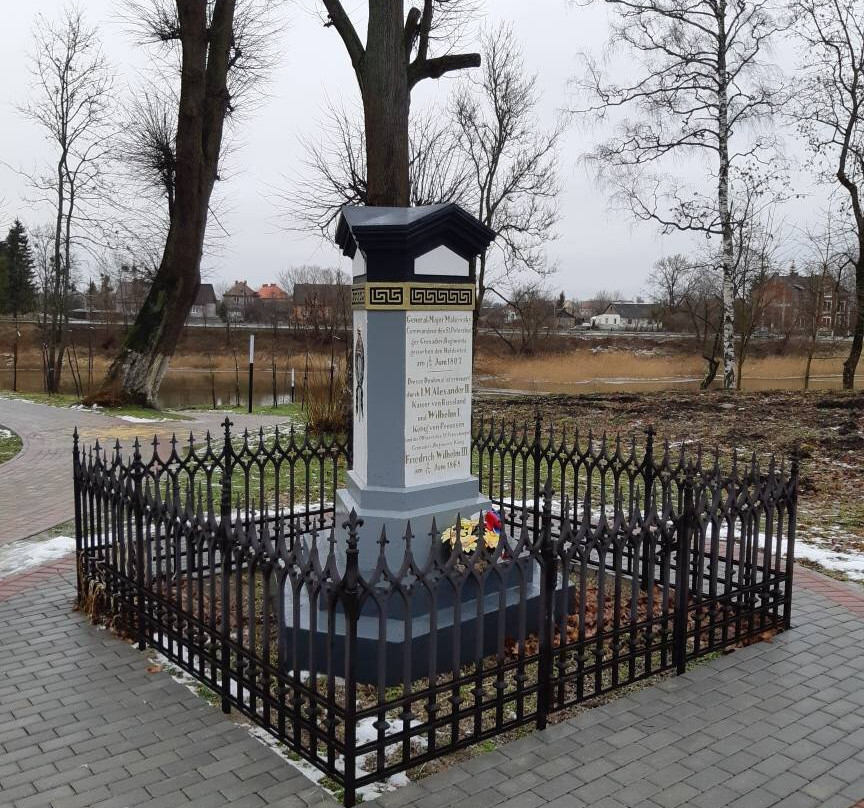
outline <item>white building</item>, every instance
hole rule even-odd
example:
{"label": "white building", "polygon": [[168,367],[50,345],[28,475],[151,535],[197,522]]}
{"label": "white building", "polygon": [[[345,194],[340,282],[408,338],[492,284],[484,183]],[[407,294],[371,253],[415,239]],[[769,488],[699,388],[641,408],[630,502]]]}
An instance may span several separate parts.
{"label": "white building", "polygon": [[660,330],[661,326],[654,313],[653,308],[650,304],[617,301],[609,304],[602,313],[591,318],[592,328],[603,330],[645,331],[653,331]]}

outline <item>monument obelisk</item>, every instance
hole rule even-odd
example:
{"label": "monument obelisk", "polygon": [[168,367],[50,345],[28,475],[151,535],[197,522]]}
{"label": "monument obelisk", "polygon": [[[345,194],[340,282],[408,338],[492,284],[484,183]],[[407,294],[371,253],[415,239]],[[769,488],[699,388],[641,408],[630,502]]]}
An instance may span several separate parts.
{"label": "monument obelisk", "polygon": [[418,560],[424,560],[423,546],[428,547],[433,518],[440,530],[453,523],[457,515],[470,516],[488,505],[471,473],[472,328],[475,293],[473,259],[489,246],[496,234],[455,203],[410,208],[344,207],[335,235],[339,247],[353,262],[353,467],[347,474],[346,487],[337,492],[337,524],[353,508],[364,521],[360,544],[360,569],[374,569],[379,550],[377,540],[384,528],[390,542],[387,551],[398,568],[404,549],[402,538],[410,521]]}

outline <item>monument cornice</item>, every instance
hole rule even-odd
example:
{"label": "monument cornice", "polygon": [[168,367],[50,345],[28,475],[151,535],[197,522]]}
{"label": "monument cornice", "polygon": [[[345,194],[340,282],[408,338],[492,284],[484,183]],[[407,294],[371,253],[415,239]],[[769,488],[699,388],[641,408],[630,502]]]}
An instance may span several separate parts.
{"label": "monument cornice", "polygon": [[384,282],[366,281],[352,285],[352,308],[372,311],[391,310],[472,311],[475,303],[475,288],[473,283],[448,283]]}
{"label": "monument cornice", "polygon": [[[454,203],[443,204],[405,208],[343,206],[337,227],[336,242],[344,254],[353,260],[359,249],[365,260],[368,280],[381,281],[409,281],[414,277],[413,261],[440,246],[444,246],[468,262],[488,248],[496,233]],[[472,265],[467,280],[474,281]]]}

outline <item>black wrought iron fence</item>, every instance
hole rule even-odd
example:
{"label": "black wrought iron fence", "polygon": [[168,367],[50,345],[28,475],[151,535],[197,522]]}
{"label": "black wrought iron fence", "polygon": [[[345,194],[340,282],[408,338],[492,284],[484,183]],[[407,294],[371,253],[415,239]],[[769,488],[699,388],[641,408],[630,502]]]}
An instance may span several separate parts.
{"label": "black wrought iron fence", "polygon": [[[665,445],[655,452],[653,431],[639,444],[524,428],[479,424],[473,436],[473,467],[494,510],[487,530],[485,513],[454,526],[434,525],[430,536],[366,536],[356,515],[335,519],[335,495],[350,457],[344,442],[276,432],[234,438],[227,420],[223,436],[181,449],[175,440],[164,458],[156,442],[146,456],[137,441],[131,453],[73,446],[80,601],[114,616],[143,648],[150,644],[220,695],[223,710],[238,709],[341,784],[345,805],[354,805],[360,788],[466,746],[531,723],[543,728],[552,714],[587,699],[667,670],[684,671],[687,661],[790,625],[798,464],[759,463]],[[358,545],[379,541],[376,568],[359,569]],[[402,540],[394,561],[392,541]]]}

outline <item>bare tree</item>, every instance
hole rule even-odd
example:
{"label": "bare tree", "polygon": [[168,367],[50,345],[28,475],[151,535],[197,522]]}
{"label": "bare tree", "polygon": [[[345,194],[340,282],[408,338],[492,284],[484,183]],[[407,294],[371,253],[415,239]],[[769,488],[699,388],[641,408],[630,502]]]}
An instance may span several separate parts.
{"label": "bare tree", "polygon": [[153,406],[162,380],[200,286],[202,257],[213,189],[219,175],[226,121],[240,99],[269,67],[267,40],[270,0],[128,0],[129,13],[147,41],[155,43],[166,60],[180,59],[176,115],[169,117],[160,104],[144,109],[140,127],[147,150],[142,152],[141,171],[152,170],[156,187],[161,187],[170,210],[162,257],[146,298],[94,400],[106,403],[125,401]]}
{"label": "bare tree", "polygon": [[667,323],[677,315],[682,309],[682,305],[690,291],[694,278],[692,261],[684,255],[679,253],[659,258],[652,267],[647,280],[647,285],[650,298],[657,307],[659,314]]}
{"label": "bare tree", "polygon": [[57,22],[37,14],[35,26],[35,50],[32,61],[35,90],[33,100],[22,108],[23,114],[40,126],[55,151],[54,169],[48,174],[30,177],[32,184],[53,209],[52,260],[41,269],[51,277],[43,277],[43,352],[45,389],[50,394],[58,392],[60,387],[74,248],[88,238],[88,230],[100,222],[96,211],[105,194],[105,165],[108,152],[108,126],[113,94],[112,72],[103,55],[97,29],[86,25],[81,10],[68,5]]}
{"label": "bare tree", "polygon": [[518,284],[504,294],[496,289],[489,290],[502,300],[510,309],[512,316],[489,321],[489,326],[516,355],[533,355],[538,352],[543,336],[555,328],[555,300],[543,283],[543,279],[534,279],[530,282]]}
{"label": "bare tree", "polygon": [[[632,110],[633,117],[620,120],[617,134],[586,157],[601,178],[613,188],[614,199],[639,219],[658,223],[664,232],[687,231],[720,237],[723,284],[723,364],[725,389],[735,387],[734,296],[733,289],[734,231],[746,210],[736,210],[734,187],[741,165],[766,159],[774,141],[753,128],[776,111],[784,98],[762,60],[767,41],[780,29],[767,0],[691,0],[604,0],[613,10],[611,45],[629,51],[642,69],[634,81],[620,84],[606,80],[596,61],[584,56],[584,75],[577,83],[589,99],[577,112],[604,117],[617,108]],[[707,167],[706,182],[715,185],[711,193],[687,185],[681,178],[669,173],[671,164],[694,155]],[[749,126],[751,137],[743,137]]]}
{"label": "bare tree", "polygon": [[857,310],[850,351],[843,368],[843,389],[852,389],[864,342],[864,204],[861,199],[861,184],[864,179],[864,5],[858,0],[843,2],[836,0],[794,0],[791,10],[802,51],[801,70],[794,111],[800,130],[810,147],[819,176],[825,181],[835,183],[845,192],[854,229],[855,253],[854,262]]}
{"label": "bare tree", "polygon": [[[363,205],[368,204],[365,131],[360,117],[344,107],[330,104],[314,138],[305,138],[301,141],[305,156],[304,173],[291,183],[290,191],[284,196],[289,214],[300,229],[318,231],[327,241],[332,240],[336,221],[343,205]],[[455,131],[450,120],[434,110],[424,110],[411,116],[409,126],[409,202],[411,206],[464,201],[470,177],[463,152],[459,149]]]}
{"label": "bare tree", "polygon": [[314,265],[299,265],[287,269],[279,273],[280,285],[292,295],[292,320],[295,326],[316,337],[322,334],[331,339],[337,332],[344,333],[348,330],[351,309],[350,304],[351,279],[349,275],[337,268]]}
{"label": "bare tree", "polygon": [[[473,10],[472,4],[451,0],[423,0],[422,9],[412,5],[406,17],[404,0],[369,0],[366,42],[362,42],[352,20],[340,0],[321,0],[327,15],[327,25],[335,28],[344,43],[355,73],[363,102],[365,133],[367,177],[366,203],[375,206],[406,206],[410,203],[409,150],[409,115],[411,91],[421,80],[440,77],[451,72],[480,65],[480,55],[475,53],[457,54],[447,50],[457,39],[458,30]],[[430,54],[441,42],[445,51],[438,55]]]}
{"label": "bare tree", "polygon": [[746,226],[736,231],[734,277],[739,339],[739,344],[736,360],[736,389],[741,389],[743,367],[749,353],[755,331],[762,322],[766,311],[772,300],[767,282],[778,272],[778,253],[781,247],[781,225],[771,212],[758,220],[750,220]]}
{"label": "bare tree", "polygon": [[536,75],[526,73],[521,49],[510,27],[503,24],[482,34],[483,69],[479,75],[464,78],[453,106],[453,114],[458,131],[458,142],[467,159],[471,177],[470,198],[476,217],[498,234],[492,249],[500,252],[502,271],[497,278],[489,274],[490,256],[488,250],[479,256],[476,267],[477,291],[474,318],[475,333],[486,290],[504,277],[523,270],[540,276],[550,273],[543,247],[557,236],[555,229],[558,219],[557,197],[560,189],[557,174],[558,146],[563,130],[561,124],[545,131],[540,125],[536,110],[539,99]]}

